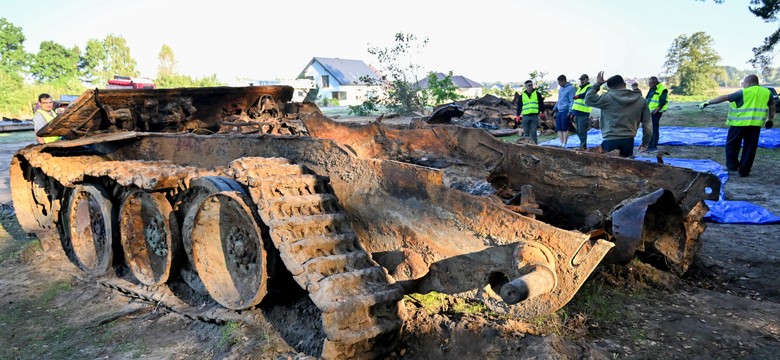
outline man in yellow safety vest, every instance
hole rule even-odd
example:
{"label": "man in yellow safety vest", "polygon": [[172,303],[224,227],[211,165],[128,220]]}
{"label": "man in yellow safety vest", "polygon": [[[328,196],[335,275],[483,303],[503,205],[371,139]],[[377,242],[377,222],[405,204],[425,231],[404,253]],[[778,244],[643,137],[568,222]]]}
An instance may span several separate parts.
{"label": "man in yellow safety vest", "polygon": [[44,137],[42,138],[37,136],[37,132],[47,124],[53,120],[57,115],[53,108],[53,100],[49,94],[43,93],[38,96],[38,108],[35,112],[33,119],[34,131],[36,134],[36,139],[39,144],[53,142],[59,139],[59,137]]}
{"label": "man in yellow safety vest", "polygon": [[539,125],[539,115],[543,109],[544,104],[543,101],[544,100],[539,91],[535,90],[533,82],[530,80],[525,81],[525,91],[522,92],[517,104],[516,118],[515,119],[516,123],[522,123],[523,135],[525,137],[530,137],[535,144],[538,143],[537,138],[537,129]]}
{"label": "man in yellow safety vest", "polygon": [[667,96],[668,98],[668,90],[659,81],[657,77],[653,76],[649,78],[648,84],[650,88],[646,98],[651,115],[653,131],[653,136],[648,147],[647,152],[656,152],[659,139],[659,130],[660,118],[667,109],[668,105]]}
{"label": "man in yellow safety vest", "polygon": [[[765,124],[768,129],[772,127],[775,114],[775,104],[769,89],[759,86],[758,75],[752,74],[745,77],[740,85],[744,88],[728,95],[722,95],[701,104],[699,109],[703,109],[710,105],[730,101],[730,107],[726,122],[729,127],[725,147],[726,166],[729,171],[737,171],[739,175],[744,177],[749,175],[757,150],[761,126]],[[742,153],[739,157],[741,147]]]}
{"label": "man in yellow safety vest", "polygon": [[578,136],[580,143],[579,149],[584,150],[587,148],[587,133],[590,127],[589,119],[591,111],[591,107],[585,105],[585,101],[584,98],[587,91],[591,86],[588,74],[582,74],[579,79],[579,87],[575,94],[571,113],[574,118]]}

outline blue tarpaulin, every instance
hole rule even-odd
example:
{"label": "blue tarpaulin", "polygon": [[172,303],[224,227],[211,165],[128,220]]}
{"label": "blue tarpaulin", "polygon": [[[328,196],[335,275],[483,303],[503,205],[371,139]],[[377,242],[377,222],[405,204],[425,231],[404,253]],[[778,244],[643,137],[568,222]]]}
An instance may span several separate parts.
{"label": "blue tarpaulin", "polygon": [[[660,135],[659,140],[659,145],[678,146],[724,146],[728,128],[705,128],[670,126],[661,126],[659,131]],[[769,129],[762,128],[759,140],[759,147],[768,148],[780,148],[780,129],[777,128]],[[593,147],[601,145],[602,140],[601,131],[598,129],[590,129],[588,133],[587,143],[588,147]],[[576,134],[570,133],[567,142],[567,147],[574,148],[579,147],[580,143]],[[542,143],[539,145],[558,146],[562,145],[558,139],[554,139]],[[641,127],[635,139],[635,146],[640,146],[643,133]]]}
{"label": "blue tarpaulin", "polygon": [[[725,184],[728,179],[728,172],[717,162],[710,160],[700,160],[669,158],[664,158],[664,163],[674,166],[686,168],[702,172],[708,172],[717,175],[721,182],[721,189],[718,201],[704,200],[710,210],[705,216],[704,220],[720,223],[749,224],[763,224],[780,223],[780,218],[764,208],[749,202],[726,200],[724,194],[724,190]],[[656,162],[656,158],[636,158],[636,160]]]}

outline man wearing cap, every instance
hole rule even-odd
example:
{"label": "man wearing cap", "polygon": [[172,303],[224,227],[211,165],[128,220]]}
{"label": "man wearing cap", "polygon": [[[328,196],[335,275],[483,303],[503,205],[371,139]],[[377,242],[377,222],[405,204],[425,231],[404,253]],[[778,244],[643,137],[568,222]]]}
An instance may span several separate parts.
{"label": "man wearing cap", "polygon": [[646,98],[651,115],[653,130],[653,136],[647,150],[649,152],[656,152],[659,139],[659,129],[660,119],[662,115],[666,110],[668,106],[667,98],[668,92],[666,88],[659,82],[657,77],[653,76],[649,78],[648,84],[650,88]]}
{"label": "man wearing cap", "polygon": [[[726,166],[729,171],[737,171],[741,177],[745,177],[749,175],[757,150],[761,126],[765,124],[768,129],[772,127],[776,109],[770,90],[759,85],[758,75],[752,74],[745,77],[741,83],[743,89],[728,95],[722,95],[701,104],[699,108],[703,109],[710,105],[727,101],[731,102],[726,122],[729,127],[725,147]],[[743,152],[739,158],[740,147]]]}
{"label": "man wearing cap", "polygon": [[580,144],[579,148],[584,151],[587,147],[587,133],[590,127],[589,120],[591,111],[591,107],[585,105],[585,101],[584,98],[587,91],[591,86],[588,75],[586,74],[582,74],[579,79],[579,87],[574,96],[573,101],[571,114],[574,118]]}
{"label": "man wearing cap", "polygon": [[[643,136],[640,150],[646,149],[652,137],[652,121],[647,104],[640,94],[626,88],[626,83],[620,75],[611,76],[608,80],[604,81],[604,72],[600,71],[597,76],[597,83],[588,90],[585,96],[585,105],[601,109],[600,123],[603,140],[601,146],[603,150],[607,152],[618,149],[622,157],[628,157],[633,155],[634,138],[637,133],[639,122],[643,126]],[[604,83],[608,84],[609,92],[599,95],[599,90]]]}
{"label": "man wearing cap", "polygon": [[542,96],[534,87],[532,80],[527,80],[525,83],[525,91],[522,92],[517,104],[516,116],[515,121],[518,123],[522,122],[523,130],[523,136],[531,138],[535,144],[538,143],[537,138],[537,130],[539,123],[539,114],[543,109],[544,105]]}

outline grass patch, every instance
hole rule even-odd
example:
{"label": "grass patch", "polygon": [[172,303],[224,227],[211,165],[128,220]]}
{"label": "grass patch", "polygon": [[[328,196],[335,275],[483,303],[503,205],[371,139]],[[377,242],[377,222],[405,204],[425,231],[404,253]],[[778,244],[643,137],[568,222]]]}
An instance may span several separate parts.
{"label": "grass patch", "polygon": [[239,343],[242,337],[241,327],[237,322],[231,321],[227,321],[221,326],[220,331],[220,336],[219,343],[223,346],[232,346]]}
{"label": "grass patch", "polygon": [[40,299],[40,302],[44,305],[48,305],[51,301],[64,292],[70,291],[72,288],[70,281],[66,280],[61,280],[54,283],[48,288],[45,290]]}
{"label": "grass patch", "polygon": [[452,315],[466,316],[471,315],[484,316],[494,318],[501,316],[494,312],[481,302],[459,298],[436,292],[431,292],[426,294],[411,294],[406,296],[408,300],[419,305],[431,314],[446,313]]}

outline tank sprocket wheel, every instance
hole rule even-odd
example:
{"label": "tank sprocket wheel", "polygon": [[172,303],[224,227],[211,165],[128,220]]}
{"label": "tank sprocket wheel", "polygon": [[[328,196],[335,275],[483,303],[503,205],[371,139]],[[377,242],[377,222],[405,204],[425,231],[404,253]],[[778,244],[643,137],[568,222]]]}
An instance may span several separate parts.
{"label": "tank sprocket wheel", "polygon": [[299,285],[308,291],[313,302],[322,311],[323,327],[326,334],[322,355],[324,359],[379,358],[393,350],[399,338],[404,308],[401,302],[403,291],[371,257],[363,248],[338,202],[323,178],[307,173],[301,166],[291,164],[284,158],[242,158],[231,162],[228,173],[239,181],[248,185],[250,194],[264,223],[269,226],[271,238],[280,253],[280,257]]}
{"label": "tank sprocket wheel", "polygon": [[112,264],[114,231],[115,227],[114,221],[115,217],[113,207],[108,193],[101,187],[95,184],[79,184],[72,191],[69,198],[64,224],[65,228],[65,236],[62,237],[63,247],[70,260],[78,267],[92,276],[101,276],[109,270]]}
{"label": "tank sprocket wheel", "polygon": [[18,157],[13,157],[10,169],[10,185],[13,190],[11,193],[15,206],[15,210],[20,224],[27,232],[35,232],[47,230],[52,228],[52,209],[51,198],[48,193],[46,186],[46,175],[39,169],[30,167],[27,163],[23,163]]}
{"label": "tank sprocket wheel", "polygon": [[[232,186],[219,186],[228,190],[211,193],[196,198],[197,202],[189,206],[182,229],[183,235],[190,242],[193,264],[203,284],[212,298],[225,307],[238,310],[248,308],[258,304],[267,293],[267,269],[266,252],[264,247],[262,233],[255,220],[251,209],[246,205],[244,190],[237,190]],[[214,181],[235,182],[230,179],[210,179]]]}
{"label": "tank sprocket wheel", "polygon": [[126,261],[134,276],[144,285],[155,286],[166,282],[169,276],[174,256],[179,239],[179,226],[171,206],[164,193],[149,193],[137,189],[126,196],[120,208],[120,219],[119,224],[122,248],[124,252]]}

